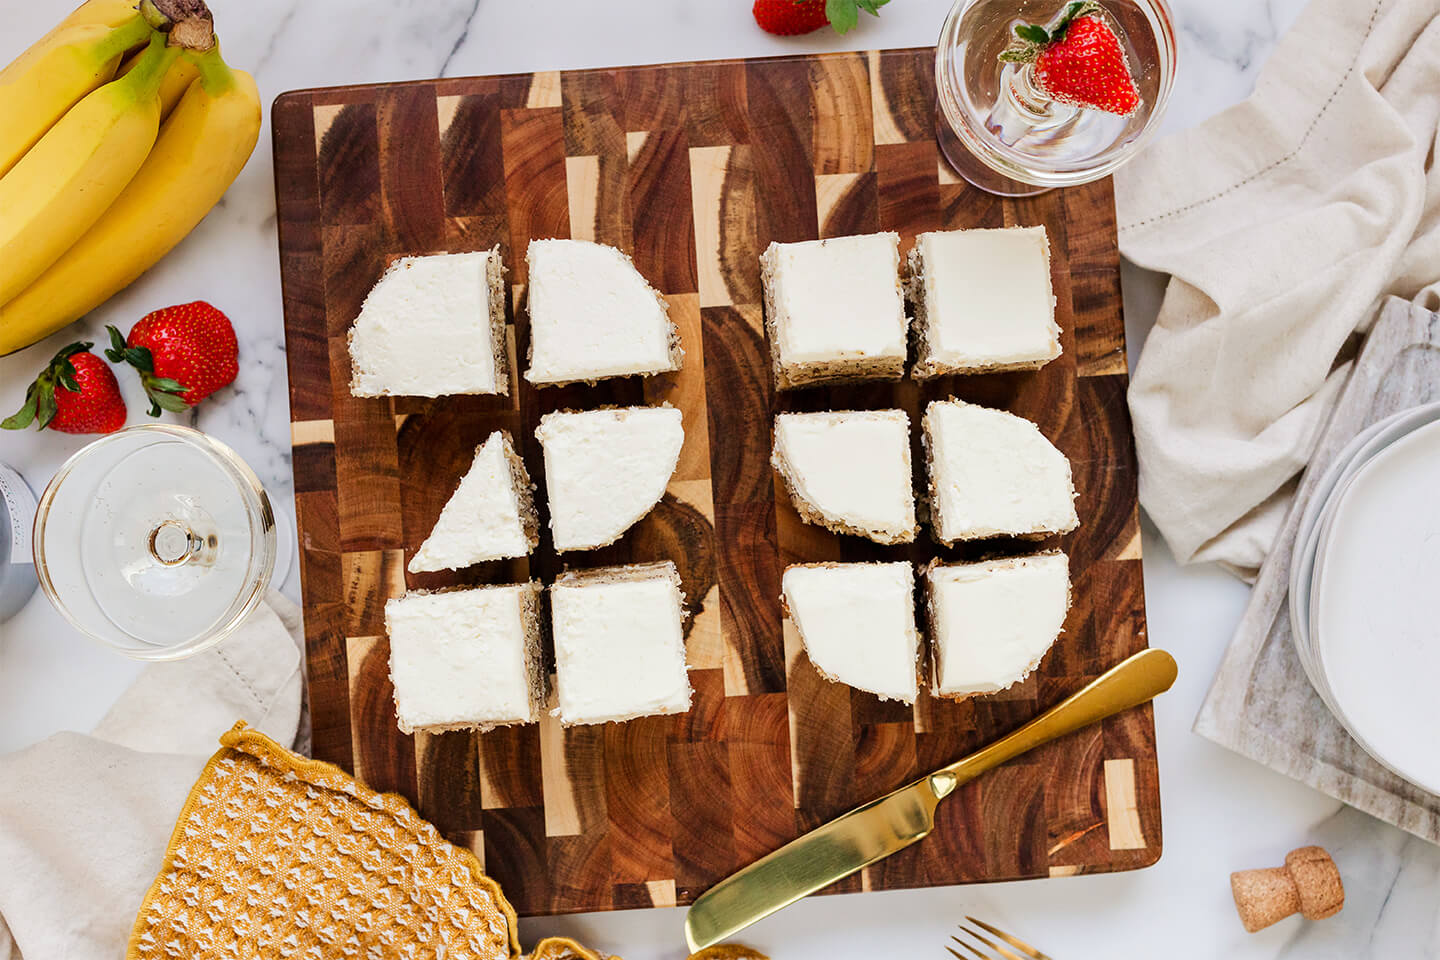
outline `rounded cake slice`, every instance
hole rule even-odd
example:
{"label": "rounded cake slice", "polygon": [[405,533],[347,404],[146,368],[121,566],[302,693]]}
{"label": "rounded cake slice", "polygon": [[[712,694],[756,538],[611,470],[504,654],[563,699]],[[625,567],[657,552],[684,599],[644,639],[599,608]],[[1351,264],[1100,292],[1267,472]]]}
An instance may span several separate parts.
{"label": "rounded cake slice", "polygon": [[955,400],[930,402],[923,419],[923,437],[928,462],[931,523],[935,539],[951,547],[955,542],[1004,536],[1034,538],[1069,532],[1079,526],[1071,467],[1067,457],[1044,436],[1034,422],[1007,412]]}
{"label": "rounded cake slice", "polygon": [[570,239],[532,239],[527,250],[530,353],[525,379],[539,386],[592,381],[610,377],[653,374],[681,369],[684,353],[677,328],[668,315],[668,304],[620,249],[604,244]]}
{"label": "rounded cake slice", "polygon": [[933,563],[925,569],[931,649],[932,691],[938,696],[960,698],[1000,691],[1024,680],[1037,666],[1062,632],[1071,598],[1067,555],[1055,551],[1028,556],[955,564]]}
{"label": "rounded cake slice", "polygon": [[526,556],[538,543],[538,519],[535,512],[529,476],[506,431],[494,431],[477,450],[471,465],[442,511],[430,533],[407,566],[411,573],[463,568],[483,561]]}
{"label": "rounded cake slice", "polygon": [[888,563],[826,563],[791,565],[782,576],[783,600],[787,615],[796,628],[812,663],[822,676],[883,698],[913,703],[917,697],[919,640],[914,617],[914,573],[909,562]]}
{"label": "rounded cake slice", "polygon": [[772,463],[784,481],[791,498],[803,520],[836,531],[890,544],[913,541],[917,531],[910,451],[910,426],[908,416],[901,410],[784,413],[776,416]]}
{"label": "rounded cake slice", "polygon": [[681,411],[671,406],[553,412],[542,417],[535,434],[543,449],[546,488],[552,536],[556,552],[594,549],[614,542],[658,504],[677,465],[684,438]]}

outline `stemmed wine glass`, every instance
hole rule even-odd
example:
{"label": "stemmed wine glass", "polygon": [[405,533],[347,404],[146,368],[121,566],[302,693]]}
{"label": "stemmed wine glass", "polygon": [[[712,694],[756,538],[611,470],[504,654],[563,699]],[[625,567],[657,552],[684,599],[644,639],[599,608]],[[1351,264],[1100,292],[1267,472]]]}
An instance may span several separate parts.
{"label": "stemmed wine glass", "polygon": [[1016,28],[1051,27],[1062,20],[1071,4],[1065,0],[958,0],[944,22],[936,50],[937,128],[941,150],[954,169],[974,186],[1006,197],[1032,195],[1056,187],[1085,183],[1107,176],[1136,154],[1155,132],[1168,101],[1174,81],[1176,45],[1172,17],[1164,0],[1102,0],[1097,11],[1118,39],[1140,98],[1139,105],[1126,116],[1052,100],[1036,81],[1033,64],[1002,61],[1001,55],[1016,42]]}
{"label": "stemmed wine glass", "polygon": [[65,462],[41,496],[36,515],[33,549],[40,586],[57,609],[80,631],[132,657],[145,660],[174,660],[211,648],[235,630],[258,605],[270,581],[276,558],[277,541],[272,506],[256,475],[232,449],[204,434],[184,426],[152,424],[124,429],[91,442]]}

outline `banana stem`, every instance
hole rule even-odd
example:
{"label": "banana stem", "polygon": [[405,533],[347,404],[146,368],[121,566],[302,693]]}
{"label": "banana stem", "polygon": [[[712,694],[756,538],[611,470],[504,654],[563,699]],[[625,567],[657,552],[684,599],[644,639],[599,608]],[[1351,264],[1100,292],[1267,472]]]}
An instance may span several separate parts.
{"label": "banana stem", "polygon": [[165,74],[171,65],[181,54],[181,49],[167,45],[165,34],[154,32],[147,47],[141,54],[133,69],[115,83],[127,84],[138,99],[152,98],[158,95],[159,88]]}
{"label": "banana stem", "polygon": [[219,98],[235,84],[235,73],[222,58],[218,43],[210,49],[202,52],[190,52],[185,55],[199,70],[201,84],[206,94],[213,98]]}
{"label": "banana stem", "polygon": [[152,29],[143,17],[137,15],[116,28],[100,42],[101,53],[106,57],[120,55],[144,43],[151,37]]}
{"label": "banana stem", "polygon": [[205,51],[214,47],[216,41],[214,36],[213,17],[204,0],[141,0],[139,8],[142,15],[155,29],[168,31],[170,45],[192,51]]}

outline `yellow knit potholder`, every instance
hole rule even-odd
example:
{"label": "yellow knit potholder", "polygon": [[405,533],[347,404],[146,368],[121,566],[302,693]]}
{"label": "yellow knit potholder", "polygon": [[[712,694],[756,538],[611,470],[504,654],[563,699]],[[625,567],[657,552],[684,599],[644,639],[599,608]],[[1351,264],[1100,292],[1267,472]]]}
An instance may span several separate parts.
{"label": "yellow knit potholder", "polygon": [[[126,960],[390,960],[509,960],[520,955],[516,913],[470,851],[450,844],[400,796],[374,792],[331,764],[303,758],[240,722],[221,738],[222,749],[209,760],[184,804],[158,876],[145,897],[131,934]],[[537,943],[530,960],[602,960],[600,955],[569,939],[556,937]],[[761,953],[726,945],[698,952],[690,960],[766,960]]]}
{"label": "yellow knit potholder", "polygon": [[160,873],[146,896],[132,932],[126,960],[190,958],[329,960],[387,958],[414,960],[499,960],[520,955],[515,912],[471,852],[449,843],[400,797],[371,791],[333,765],[301,757],[241,723],[221,737],[222,749],[210,759],[182,809]]}

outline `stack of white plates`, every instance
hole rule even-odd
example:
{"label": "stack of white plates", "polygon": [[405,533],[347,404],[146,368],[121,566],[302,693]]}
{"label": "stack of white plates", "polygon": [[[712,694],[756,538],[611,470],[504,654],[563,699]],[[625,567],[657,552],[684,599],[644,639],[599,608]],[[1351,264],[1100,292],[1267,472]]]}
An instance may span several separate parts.
{"label": "stack of white plates", "polygon": [[1402,412],[1377,423],[1357,435],[1321,478],[1300,520],[1291,570],[1290,607],[1292,634],[1300,661],[1313,686],[1348,732],[1372,757],[1402,777],[1431,792],[1440,794],[1440,740],[1435,734],[1440,687],[1440,402]]}

